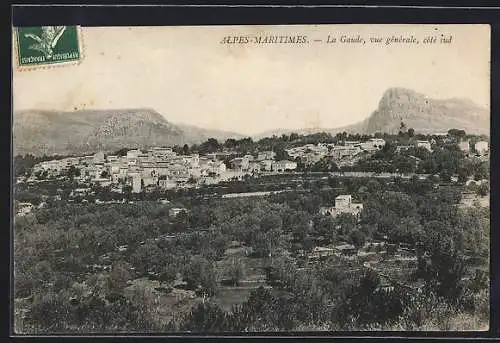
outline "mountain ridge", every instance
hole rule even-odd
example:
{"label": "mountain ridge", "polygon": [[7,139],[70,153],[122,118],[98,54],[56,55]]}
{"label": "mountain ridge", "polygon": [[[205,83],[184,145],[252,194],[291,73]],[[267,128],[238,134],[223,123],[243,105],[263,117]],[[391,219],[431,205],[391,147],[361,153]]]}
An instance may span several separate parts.
{"label": "mountain ridge", "polygon": [[13,118],[13,131],[14,155],[22,155],[30,153],[35,155],[68,154],[86,154],[101,150],[107,152],[115,151],[123,147],[132,148],[145,148],[153,146],[165,146],[201,143],[209,135],[219,139],[224,139],[236,134],[223,131],[205,129],[187,125],[178,126],[170,122],[158,112],[149,108],[137,108],[139,109],[85,110],[79,110],[71,112],[63,111],[37,110],[23,110],[15,112]]}
{"label": "mountain ridge", "polygon": [[356,123],[336,128],[287,129],[279,130],[271,130],[255,135],[256,138],[268,136],[294,133],[305,134],[324,132],[335,134],[339,132],[371,134],[379,132],[395,133],[399,132],[401,122],[404,122],[407,128],[412,128],[422,133],[438,133],[445,132],[452,128],[462,129],[469,133],[490,134],[490,118],[488,110],[476,104],[471,99],[454,97],[446,99],[435,99],[410,89],[401,87],[391,87],[385,91],[380,100],[377,108],[366,118]]}
{"label": "mountain ridge", "polygon": [[[233,132],[200,128],[196,126],[169,122],[162,114],[150,108],[101,110],[95,109],[73,111],[23,110],[14,112],[13,121],[13,134],[14,154],[48,155],[53,154],[86,154],[101,150],[106,152],[115,151],[121,148],[145,148],[153,146],[166,146],[201,143],[209,138],[215,138],[222,141],[228,138],[242,139],[248,136]],[[384,92],[376,109],[365,119],[351,125],[336,128],[292,129],[276,129],[252,136],[256,139],[276,135],[295,133],[304,134],[323,132],[334,134],[340,132],[373,134],[377,132],[398,133],[402,121],[408,128],[412,128],[421,133],[430,133],[445,132],[452,128],[464,130],[469,133],[490,134],[490,120],[489,111],[477,105],[469,99],[456,98],[444,99],[433,99],[407,88],[393,87]]]}
{"label": "mountain ridge", "polygon": [[389,89],[383,94],[378,107],[366,120],[359,124],[363,127],[365,133],[373,133],[377,131],[392,133],[397,133],[400,127],[401,121],[405,123],[408,128],[411,127],[421,132],[430,133],[440,131],[446,131],[451,128],[462,129],[471,133],[482,133],[489,132],[489,112],[485,109],[476,104],[469,99],[458,98],[440,99],[431,98],[421,93],[405,88],[394,87]]}

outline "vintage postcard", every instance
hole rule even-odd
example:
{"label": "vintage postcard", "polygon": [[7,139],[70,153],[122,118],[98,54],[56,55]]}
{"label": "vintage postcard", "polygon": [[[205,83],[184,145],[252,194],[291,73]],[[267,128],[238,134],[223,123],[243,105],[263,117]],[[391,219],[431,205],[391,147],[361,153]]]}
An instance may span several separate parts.
{"label": "vintage postcard", "polygon": [[490,239],[490,31],[489,25],[288,25],[280,26],[93,27],[55,26],[13,28],[13,318],[14,332],[19,335],[255,332],[368,331],[476,331],[489,329]]}

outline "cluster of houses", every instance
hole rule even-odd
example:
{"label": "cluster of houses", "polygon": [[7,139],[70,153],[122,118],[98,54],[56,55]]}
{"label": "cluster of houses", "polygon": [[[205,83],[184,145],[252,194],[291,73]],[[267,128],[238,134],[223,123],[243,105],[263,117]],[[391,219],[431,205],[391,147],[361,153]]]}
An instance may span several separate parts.
{"label": "cluster of houses", "polygon": [[[246,175],[258,173],[279,173],[297,170],[298,163],[308,166],[318,162],[325,157],[338,163],[352,163],[360,153],[372,153],[383,148],[386,142],[383,138],[371,138],[365,141],[344,141],[337,145],[324,143],[310,144],[290,148],[286,150],[290,160],[278,160],[275,151],[261,151],[254,155],[249,154],[229,159],[236,154],[230,151],[215,152],[202,155],[197,154],[181,155],[167,147],[154,147],[144,151],[137,149],[127,151],[125,156],[107,155],[101,152],[86,156],[74,157],[41,162],[34,167],[33,174],[42,173],[48,176],[59,177],[72,168],[79,171],[73,177],[78,180],[99,184],[103,186],[112,186],[116,191],[120,192],[124,184],[132,187],[132,192],[139,192],[150,186],[158,186],[165,189],[184,187],[201,184],[212,184],[233,179],[241,179]],[[457,143],[461,150],[468,154],[473,153],[481,157],[487,158],[489,150],[488,141],[478,141],[473,144],[468,140],[464,140]],[[406,146],[400,145],[396,148],[398,152],[411,147],[422,147],[431,151],[433,142],[424,140],[411,140],[411,145]]]}
{"label": "cluster of houses", "polygon": [[126,156],[106,155],[102,152],[80,157],[73,157],[41,162],[34,166],[33,175],[44,173],[48,176],[59,177],[68,171],[73,167],[78,173],[72,176],[77,180],[100,184],[102,186],[110,186],[115,187],[115,191],[120,192],[124,184],[132,187],[132,192],[137,193],[150,186],[158,186],[165,189],[170,189],[180,187],[187,187],[191,184],[203,183],[208,184],[234,179],[241,179],[246,175],[262,171],[277,172],[291,171],[297,168],[297,162],[282,160],[275,160],[276,153],[269,151],[260,152],[257,156],[247,155],[229,160],[229,168],[224,161],[227,157],[227,153],[212,153],[202,156],[198,154],[182,155],[178,154],[170,148],[160,147],[155,147],[144,151],[137,149],[127,151]]}
{"label": "cluster of houses", "polygon": [[[444,134],[438,134],[435,136],[439,136],[446,137],[442,140],[446,143],[456,143],[461,151],[463,151],[466,155],[470,156],[474,155],[480,157],[484,157],[488,155],[490,150],[488,141],[481,140],[474,142],[467,138],[463,138],[459,139],[450,137],[448,134],[442,133]],[[433,138],[429,141],[416,141],[416,146],[422,146],[431,151],[431,146],[437,142]]]}
{"label": "cluster of houses", "polygon": [[341,145],[318,143],[317,145],[311,144],[291,148],[286,151],[291,158],[300,160],[301,163],[305,165],[311,165],[317,163],[323,158],[327,157],[337,162],[346,159],[350,159],[363,152],[374,152],[383,148],[386,143],[384,139],[378,138],[371,138],[364,142],[356,141],[344,141]]}
{"label": "cluster of houses", "polygon": [[295,161],[283,160],[276,161],[276,152],[270,151],[258,152],[257,158],[252,155],[247,155],[240,157],[235,158],[230,161],[231,169],[235,170],[239,170],[245,172],[253,172],[251,173],[260,172],[282,172],[295,170],[297,168],[297,164]]}
{"label": "cluster of houses", "polygon": [[408,150],[408,149],[417,147],[418,148],[424,148],[429,151],[432,151],[431,144],[432,146],[432,142],[425,140],[415,140],[409,145],[401,145],[396,147],[396,153],[398,153],[402,151]]}
{"label": "cluster of houses", "polygon": [[[473,154],[480,157],[485,156],[489,153],[489,143],[486,141],[477,141],[473,145],[470,139],[463,139],[458,141],[454,141],[449,138],[444,140],[447,143],[456,143],[461,151],[468,155],[472,155]],[[424,148],[430,152],[432,152],[432,146],[437,142],[433,139],[429,140],[411,140],[407,145],[398,145],[396,148],[396,154],[416,147],[419,148]]]}

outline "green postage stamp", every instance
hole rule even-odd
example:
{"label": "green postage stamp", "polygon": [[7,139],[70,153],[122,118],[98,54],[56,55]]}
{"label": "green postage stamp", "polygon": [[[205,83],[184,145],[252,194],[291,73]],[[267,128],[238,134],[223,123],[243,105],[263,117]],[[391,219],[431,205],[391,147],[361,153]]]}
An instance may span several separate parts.
{"label": "green postage stamp", "polygon": [[43,26],[41,27],[21,27],[15,28],[17,48],[17,65],[20,67],[33,67],[49,65],[72,63],[78,63],[81,59],[82,49],[78,26]]}

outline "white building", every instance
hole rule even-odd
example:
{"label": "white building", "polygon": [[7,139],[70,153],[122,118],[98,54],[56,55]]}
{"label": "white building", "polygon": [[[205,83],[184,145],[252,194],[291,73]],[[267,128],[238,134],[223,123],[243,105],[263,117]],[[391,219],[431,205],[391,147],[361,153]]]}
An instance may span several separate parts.
{"label": "white building", "polygon": [[475,143],[475,150],[477,154],[482,155],[486,154],[487,153],[489,149],[489,145],[488,142],[484,141],[479,141]]}
{"label": "white building", "polygon": [[186,212],[187,211],[183,208],[172,208],[170,209],[169,210],[169,215],[170,217],[174,217],[178,215],[178,214],[182,212]]}
{"label": "white building", "polygon": [[165,179],[160,179],[158,182],[159,187],[165,189],[172,189],[177,187],[177,183],[176,181],[169,178],[163,178]]}
{"label": "white building", "polygon": [[109,162],[117,162],[119,159],[119,157],[115,155],[108,155],[106,159],[108,163]]}
{"label": "white building", "polygon": [[131,150],[127,151],[127,155],[126,156],[128,160],[135,160],[139,157],[138,156],[142,154],[142,152],[140,150],[136,149],[135,150]]}
{"label": "white building", "polygon": [[243,157],[241,157],[235,158],[230,161],[231,165],[231,168],[234,169],[242,171],[247,171],[249,167],[249,163],[250,161],[247,155]]}
{"label": "white building", "polygon": [[34,206],[30,203],[20,202],[22,203],[18,203],[17,208],[17,215],[19,216],[23,216],[28,214],[32,211],[33,207]]}
{"label": "white building", "polygon": [[275,152],[271,151],[263,151],[258,153],[257,161],[269,160],[273,160],[275,158],[276,154]]}
{"label": "white building", "polygon": [[464,152],[468,153],[470,150],[470,140],[463,140],[465,141],[460,141],[458,144],[459,148]]}
{"label": "white building", "polygon": [[36,167],[35,165],[34,171],[44,171],[56,173],[60,173],[65,166],[65,162],[64,164],[61,160],[52,160],[50,161],[46,161],[39,163]]}
{"label": "white building", "polygon": [[100,151],[102,152],[98,152],[93,155],[93,163],[96,164],[102,164],[106,161],[105,160],[104,152]]}
{"label": "white building", "polygon": [[367,141],[359,144],[360,148],[366,151],[373,151],[380,150],[385,144],[385,140],[378,138],[372,138]]}
{"label": "white building", "polygon": [[260,170],[263,171],[270,171],[272,170],[272,166],[273,162],[272,160],[262,160],[264,161],[260,161]]}
{"label": "white building", "polygon": [[108,171],[110,175],[117,174],[120,172],[120,164],[117,162],[111,162],[108,166]]}
{"label": "white building", "polygon": [[380,138],[370,138],[369,141],[370,142],[379,147],[380,148],[382,148],[386,143],[384,139]]}
{"label": "white building", "polygon": [[128,166],[120,166],[118,174],[119,176],[119,178],[123,178],[126,177],[129,171],[129,170]]}
{"label": "white building", "polygon": [[198,167],[200,164],[200,159],[199,154],[191,154],[190,157],[190,163],[192,168]]}
{"label": "white building", "polygon": [[417,140],[416,142],[416,146],[418,147],[422,147],[428,150],[429,151],[431,151],[431,143],[429,141],[423,140]]}
{"label": "white building", "polygon": [[154,157],[161,158],[167,158],[176,155],[176,153],[171,149],[173,148],[156,147],[154,149],[153,147],[150,151]]}
{"label": "white building", "polygon": [[362,149],[358,146],[336,146],[334,147],[333,147],[329,154],[334,160],[338,160],[348,157],[346,158],[351,158],[362,152]]}
{"label": "white building", "polygon": [[292,161],[284,160],[280,161],[277,161],[272,163],[272,171],[281,172],[283,172],[289,170],[295,170],[297,167],[297,163]]}
{"label": "white building", "polygon": [[133,193],[140,193],[142,189],[141,175],[138,173],[128,173],[129,181],[131,184]]}
{"label": "white building", "polygon": [[217,161],[209,160],[208,161],[204,161],[204,163],[200,165],[200,169],[201,175],[205,175],[214,174],[219,175],[225,172],[226,170],[226,166],[224,162],[216,160]]}
{"label": "white building", "polygon": [[355,216],[359,219],[359,215],[363,209],[363,203],[352,203],[352,195],[340,195],[335,198],[335,206],[331,207],[320,207],[320,213],[324,215],[330,215],[336,217],[342,213],[349,213]]}
{"label": "white building", "polygon": [[95,184],[98,184],[103,187],[110,186],[112,184],[112,180],[105,178],[97,177],[99,178],[95,178],[91,179],[91,182]]}

